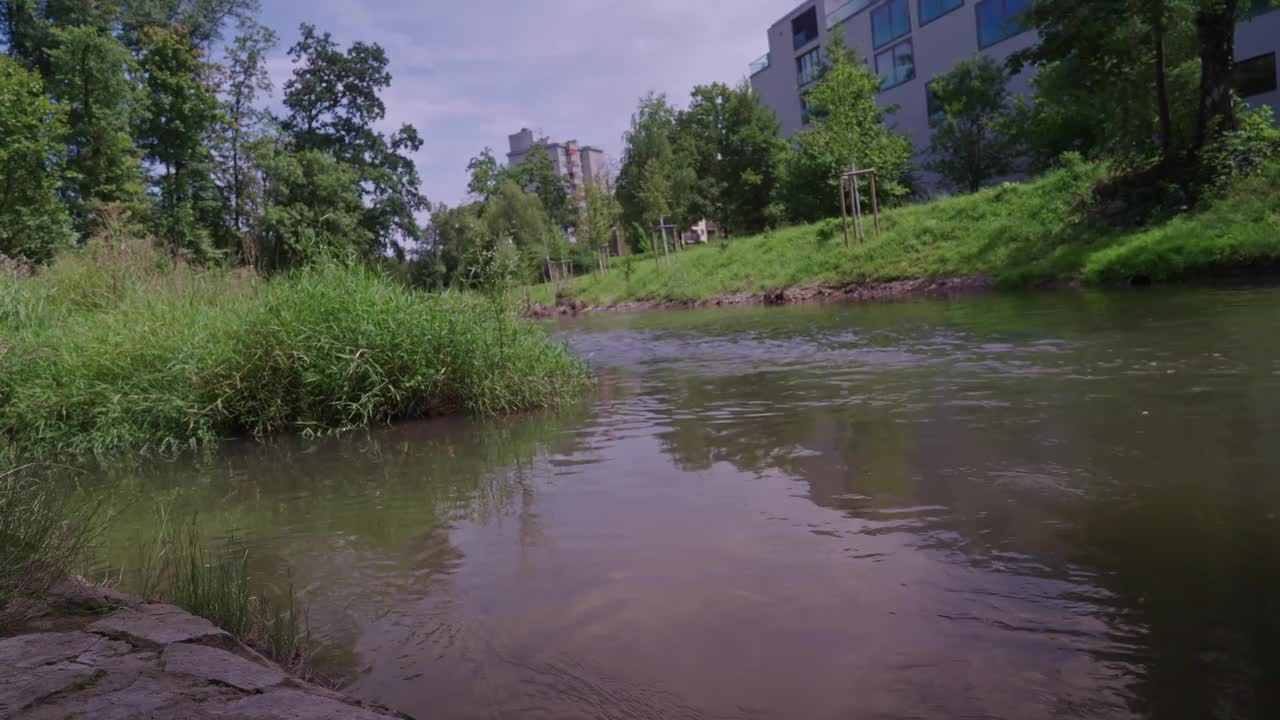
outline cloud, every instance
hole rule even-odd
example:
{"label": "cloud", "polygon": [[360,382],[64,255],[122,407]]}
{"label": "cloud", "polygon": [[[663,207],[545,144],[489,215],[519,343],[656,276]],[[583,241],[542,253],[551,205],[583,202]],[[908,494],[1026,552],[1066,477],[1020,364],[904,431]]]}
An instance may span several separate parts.
{"label": "cloud", "polygon": [[416,159],[429,199],[454,204],[465,199],[466,161],[488,145],[500,157],[506,153],[506,136],[524,126],[540,128],[553,137],[600,146],[616,159],[637,98],[651,90],[666,93],[675,103],[683,103],[693,86],[717,81],[736,82],[746,74],[746,64],[766,51],[768,26],[790,7],[765,0],[650,0],[646,2],[613,2],[606,0],[560,0],[556,2],[491,1],[486,3],[391,0],[357,3],[346,0],[318,0],[304,4],[285,0],[265,0],[263,21],[281,33],[283,44],[270,66],[279,91],[290,71],[285,49],[296,39],[298,23],[310,22],[345,44],[357,40],[379,43],[388,52],[394,81],[385,96],[388,129],[410,122],[419,129],[426,143]]}

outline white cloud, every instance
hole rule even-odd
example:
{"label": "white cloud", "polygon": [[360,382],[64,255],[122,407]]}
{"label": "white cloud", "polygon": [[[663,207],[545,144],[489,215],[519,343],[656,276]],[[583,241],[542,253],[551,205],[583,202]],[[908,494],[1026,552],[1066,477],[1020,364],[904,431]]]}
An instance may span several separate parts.
{"label": "white cloud", "polygon": [[465,198],[467,160],[488,145],[501,157],[506,152],[506,136],[524,126],[539,127],[552,136],[600,146],[616,158],[637,98],[649,90],[668,93],[674,103],[683,103],[693,85],[717,81],[736,82],[745,75],[747,63],[765,52],[767,27],[790,8],[789,4],[762,0],[654,0],[630,3],[601,0],[438,2],[319,0],[303,4],[284,0],[265,0],[263,21],[280,32],[285,43],[270,67],[279,91],[288,75],[287,46],[296,39],[298,23],[310,22],[345,44],[357,40],[380,43],[389,55],[394,82],[385,96],[388,128],[411,122],[426,140],[417,160],[427,196],[434,202],[456,203]]}

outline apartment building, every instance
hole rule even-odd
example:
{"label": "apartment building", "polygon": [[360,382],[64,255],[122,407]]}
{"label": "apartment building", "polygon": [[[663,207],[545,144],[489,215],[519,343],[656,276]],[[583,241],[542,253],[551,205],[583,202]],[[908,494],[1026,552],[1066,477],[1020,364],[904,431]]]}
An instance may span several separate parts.
{"label": "apartment building", "polygon": [[604,182],[609,173],[607,158],[601,149],[591,146],[580,146],[576,140],[553,142],[539,131],[523,128],[518,132],[509,136],[508,164],[513,166],[521,163],[535,146],[542,146],[551,158],[556,173],[568,181],[575,197],[581,201],[585,196],[587,181]]}
{"label": "apartment building", "polygon": [[[900,107],[891,121],[910,138],[920,154],[930,142],[928,80],[951,70],[956,62],[980,52],[1000,61],[1036,43],[1035,33],[1026,30],[1018,18],[1031,0],[805,0],[768,29],[769,52],[749,66],[751,85],[761,94],[763,102],[776,112],[787,137],[806,126],[803,93],[816,80],[823,58],[822,49],[831,33],[843,33],[848,47],[855,49],[884,81],[880,95],[881,105]],[[1280,107],[1280,92],[1277,88],[1277,49],[1280,45],[1280,10],[1271,7],[1268,0],[1255,0],[1255,15],[1240,24],[1237,33],[1237,89],[1247,101]],[[1032,69],[1026,70],[1011,81],[1012,92],[1029,92]]]}

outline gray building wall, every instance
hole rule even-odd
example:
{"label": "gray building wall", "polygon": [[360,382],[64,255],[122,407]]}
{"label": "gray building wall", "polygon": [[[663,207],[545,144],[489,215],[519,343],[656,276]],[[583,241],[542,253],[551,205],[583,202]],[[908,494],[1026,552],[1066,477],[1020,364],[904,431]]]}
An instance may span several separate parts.
{"label": "gray building wall", "polygon": [[[768,29],[768,67],[752,73],[750,83],[779,118],[784,136],[790,136],[804,127],[797,59],[821,44],[825,45],[831,32],[844,32],[846,44],[875,70],[871,18],[873,10],[886,4],[888,0],[874,0],[828,30],[826,15],[845,5],[844,0],[805,0]],[[929,80],[952,69],[956,62],[979,52],[978,41],[977,0],[965,0],[962,6],[921,26],[918,0],[909,0],[910,33],[879,49],[884,50],[910,38],[914,50],[915,78],[879,93],[881,106],[899,106],[889,123],[910,137],[917,151],[917,161],[929,145],[931,132],[928,126],[926,87]],[[1237,34],[1237,58],[1242,60],[1275,51],[1280,45],[1280,11],[1273,10],[1240,24]],[[793,44],[792,21],[810,8],[817,8],[820,38],[797,48]],[[1024,32],[996,43],[979,51],[999,61],[1036,43],[1034,32]],[[1014,93],[1025,93],[1031,90],[1032,70],[1027,69],[1012,81],[1010,88]],[[1280,91],[1273,91],[1246,99],[1252,103],[1264,103],[1280,108]]]}

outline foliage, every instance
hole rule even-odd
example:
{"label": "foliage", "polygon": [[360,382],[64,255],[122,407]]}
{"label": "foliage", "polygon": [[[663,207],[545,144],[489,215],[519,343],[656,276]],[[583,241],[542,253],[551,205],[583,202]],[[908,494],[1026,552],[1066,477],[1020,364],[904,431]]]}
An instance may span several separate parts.
{"label": "foliage", "polygon": [[929,169],[941,175],[952,187],[974,192],[992,178],[1009,174],[1013,169],[1018,149],[1012,139],[1009,125],[1010,111],[1007,71],[988,56],[975,55],[972,59],[959,61],[951,71],[933,79],[928,86],[937,108],[928,120],[932,133]]}
{"label": "foliage", "polygon": [[122,247],[97,244],[59,257],[47,271],[16,282],[15,311],[1,318],[7,348],[0,354],[0,449],[15,456],[70,456],[128,451],[169,452],[208,445],[232,435],[266,436],[278,432],[325,433],[394,420],[460,412],[488,415],[554,405],[578,391],[587,377],[582,365],[538,328],[508,315],[496,316],[484,299],[462,294],[428,295],[406,289],[366,268],[324,263],[264,282],[245,272],[199,271],[164,258],[146,246],[130,243]]}
{"label": "foliage", "polygon": [[104,30],[82,25],[71,27],[57,27],[52,30],[53,46],[49,53],[50,75],[47,85],[53,98],[67,114],[68,120],[64,142],[69,156],[65,170],[66,198],[81,234],[94,232],[93,222],[95,211],[112,204],[140,215],[143,206],[145,187],[140,154],[133,141],[131,123],[145,111],[137,82],[138,70],[129,49]]}
{"label": "foliage", "polygon": [[494,158],[492,149],[487,147],[469,161],[467,168],[469,175],[468,189],[471,195],[481,201],[487,202],[497,196],[504,183],[513,183],[520,188],[537,196],[544,211],[552,222],[559,228],[575,228],[578,223],[578,213],[570,195],[566,180],[557,173],[552,159],[541,143],[534,145],[519,164],[506,166],[502,165]]}
{"label": "foliage", "polygon": [[620,210],[614,195],[606,183],[588,182],[586,186],[585,204],[586,208],[585,216],[586,220],[585,226],[580,228],[582,239],[593,248],[606,248],[611,245],[614,231],[620,220]]}
{"label": "foliage", "polygon": [[910,194],[910,161],[913,151],[910,141],[887,126],[885,121],[894,108],[881,108],[876,99],[882,81],[844,45],[842,33],[835,33],[826,51],[828,65],[806,96],[809,105],[812,128],[798,133],[793,138],[795,149],[785,157],[783,198],[793,219],[810,221],[839,213],[838,175],[853,168],[876,168],[881,203],[886,204]]}
{"label": "foliage", "polygon": [[769,222],[766,212],[775,190],[778,175],[776,161],[782,147],[779,122],[773,112],[761,103],[759,94],[744,80],[736,88],[719,83],[694,88],[689,107],[678,115],[676,121],[676,143],[679,154],[689,159],[696,182],[689,183],[690,201],[682,219],[685,224],[693,224],[704,218],[712,219],[730,233],[748,233],[761,231]]}
{"label": "foliage", "polygon": [[23,599],[39,600],[50,587],[67,576],[100,531],[98,517],[87,503],[74,503],[64,494],[58,493],[41,478],[36,477],[29,466],[0,471],[0,628],[2,628],[13,601]]}
{"label": "foliage", "polygon": [[0,195],[0,254],[24,257],[37,262],[46,260],[71,240],[68,213],[58,197],[59,183],[64,151],[61,141],[65,128],[63,113],[45,95],[40,79],[35,73],[25,70],[10,58],[0,57],[0,151],[0,186],[5,189]]}
{"label": "foliage", "polygon": [[510,243],[520,255],[520,279],[529,280],[542,276],[547,258],[561,259],[567,251],[567,241],[560,229],[554,225],[544,210],[539,196],[527,193],[512,180],[504,180],[495,195],[486,205],[483,216],[486,240],[485,249],[491,251],[499,250],[504,244]]}
{"label": "foliage", "polygon": [[246,18],[240,24],[239,33],[227,50],[225,63],[220,69],[219,78],[223,93],[222,112],[215,134],[213,151],[216,162],[215,176],[223,197],[225,218],[222,224],[219,241],[223,249],[241,253],[247,261],[253,262],[256,248],[245,248],[245,242],[257,219],[265,212],[262,182],[254,163],[255,155],[252,148],[266,137],[270,123],[269,113],[256,106],[260,94],[269,93],[273,87],[266,68],[267,55],[278,42],[274,31]]}
{"label": "foliage", "polygon": [[616,195],[621,207],[624,226],[656,227],[661,219],[685,217],[683,204],[691,194],[690,189],[695,182],[691,168],[676,155],[673,145],[676,123],[676,112],[663,95],[651,93],[641,98],[631,121],[630,129],[625,133],[622,163],[616,185]]}
{"label": "foliage", "polygon": [[1237,178],[1254,174],[1272,161],[1280,157],[1280,129],[1276,126],[1274,112],[1270,106],[1263,105],[1245,110],[1240,114],[1240,128],[1219,135],[1206,149],[1202,164],[1206,175],[1205,179],[1210,187],[1219,190],[1224,189]]}
{"label": "foliage", "polygon": [[420,179],[411,155],[421,149],[422,142],[414,126],[404,125],[388,138],[375,128],[387,114],[380,93],[388,88],[392,80],[385,51],[379,45],[356,42],[343,52],[329,33],[318,33],[314,26],[303,24],[299,41],[288,51],[294,63],[293,75],[285,84],[284,104],[289,113],[281,124],[296,151],[312,150],[329,153],[358,172],[368,208],[360,223],[375,240],[377,249],[403,256],[404,248],[421,238],[415,213],[427,209],[427,200],[420,192]]}
{"label": "foliage", "polygon": [[143,32],[140,67],[145,76],[146,114],[138,119],[136,134],[138,145],[158,170],[152,182],[159,188],[160,200],[155,225],[156,234],[170,244],[174,251],[186,253],[203,262],[215,254],[210,241],[210,218],[217,216],[220,208],[212,182],[212,166],[208,138],[219,117],[219,104],[210,86],[210,66],[204,62],[190,35],[178,29],[149,28]]}
{"label": "foliage", "polygon": [[254,255],[259,258],[259,266],[265,269],[284,270],[327,259],[372,256],[376,251],[375,239],[361,224],[365,207],[361,201],[359,179],[355,171],[327,154],[319,151],[289,152],[268,143],[257,150],[255,161],[264,178],[265,210],[258,224]]}

